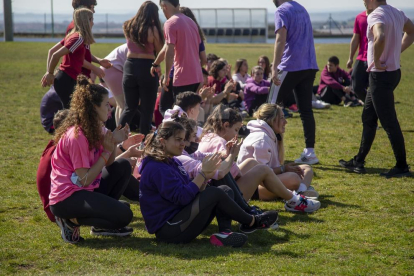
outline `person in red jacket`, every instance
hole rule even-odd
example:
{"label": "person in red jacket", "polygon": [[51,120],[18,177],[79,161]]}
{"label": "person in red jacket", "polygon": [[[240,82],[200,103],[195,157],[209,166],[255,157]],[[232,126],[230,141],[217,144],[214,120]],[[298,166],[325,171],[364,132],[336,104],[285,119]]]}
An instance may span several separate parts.
{"label": "person in red jacket", "polygon": [[360,105],[359,101],[356,98],[352,90],[351,83],[351,79],[349,74],[344,70],[339,67],[339,60],[337,56],[333,56],[328,59],[328,62],[321,74],[321,78],[320,83],[318,90],[321,100],[328,103],[337,105],[343,101],[346,106],[353,106]]}

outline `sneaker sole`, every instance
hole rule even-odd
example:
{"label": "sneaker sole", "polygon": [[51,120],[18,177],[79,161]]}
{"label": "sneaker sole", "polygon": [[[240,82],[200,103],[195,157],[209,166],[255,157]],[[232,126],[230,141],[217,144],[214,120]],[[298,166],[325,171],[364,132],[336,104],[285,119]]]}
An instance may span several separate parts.
{"label": "sneaker sole", "polygon": [[388,179],[393,178],[411,177],[412,177],[412,173],[411,172],[407,172],[407,173],[392,175],[394,176],[389,176],[382,174],[379,175]]}
{"label": "sneaker sole", "polygon": [[221,247],[222,246],[230,246],[235,248],[238,247],[242,247],[247,241],[247,236],[243,234],[239,233],[231,233],[231,234],[227,236],[222,234],[213,234],[210,238],[210,242],[212,245]]}
{"label": "sneaker sole", "polygon": [[288,206],[287,205],[286,203],[285,205],[285,210],[290,212],[301,213],[312,213],[320,209],[320,202],[318,206],[316,209],[310,210],[297,210]]}
{"label": "sneaker sole", "polygon": [[62,224],[61,218],[57,218],[56,221],[56,223],[59,227],[61,231],[61,236],[64,242],[71,244],[75,244],[79,242],[80,241],[71,241],[67,239],[66,238],[65,233],[64,235],[64,231],[63,227],[64,228]]}
{"label": "sneaker sole", "polygon": [[339,161],[339,165],[344,168],[351,172],[354,172],[360,174],[365,174],[366,172],[365,168],[364,170],[357,169],[356,167],[351,166],[347,166],[343,164],[342,165]]}

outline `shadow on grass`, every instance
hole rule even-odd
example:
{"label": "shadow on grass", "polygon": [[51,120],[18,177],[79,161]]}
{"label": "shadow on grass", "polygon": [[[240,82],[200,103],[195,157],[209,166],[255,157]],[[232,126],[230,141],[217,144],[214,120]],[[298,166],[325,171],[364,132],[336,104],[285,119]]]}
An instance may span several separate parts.
{"label": "shadow on grass", "polygon": [[414,133],[414,130],[402,130],[403,133]]}
{"label": "shadow on grass", "polygon": [[[209,236],[218,231],[217,225],[209,225],[202,233],[199,237],[187,244],[170,244],[157,240],[153,234],[151,237],[141,237],[134,235],[127,237],[93,237],[89,236],[82,242],[75,246],[101,250],[116,249],[131,249],[146,256],[147,255],[167,256],[187,260],[196,260],[214,258],[231,255],[239,252],[249,254],[253,256],[268,255],[274,245],[280,244],[284,244],[290,241],[292,236],[302,239],[307,239],[311,236],[308,234],[296,233],[287,229],[267,230],[258,230],[253,233],[248,235],[248,241],[242,248],[222,247],[215,247],[210,244],[209,240]],[[274,253],[278,255],[284,255],[293,258],[303,258],[304,254],[298,254],[285,248]],[[145,226],[142,220],[138,218],[134,218],[133,222],[128,226],[142,230]],[[233,230],[238,231],[238,226],[233,225]],[[309,216],[308,221],[316,221]],[[297,217],[297,220],[303,220],[303,217]],[[296,220],[290,218],[289,221]],[[319,223],[324,221],[317,220]]]}
{"label": "shadow on grass", "polygon": [[[314,165],[316,169],[324,171],[334,171],[350,173],[357,175],[359,175],[356,173],[354,172],[346,169],[339,165],[326,165],[322,166],[318,165]],[[375,168],[369,167],[364,169],[366,169],[366,171],[365,175],[378,175],[382,172],[388,171],[390,169],[384,168]],[[360,175],[362,176],[365,174],[358,174]]]}

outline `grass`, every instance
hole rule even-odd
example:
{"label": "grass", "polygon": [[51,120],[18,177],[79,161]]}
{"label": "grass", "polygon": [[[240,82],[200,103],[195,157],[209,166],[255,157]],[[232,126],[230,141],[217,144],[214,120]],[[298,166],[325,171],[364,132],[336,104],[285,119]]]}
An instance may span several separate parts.
{"label": "grass", "polygon": [[[75,246],[62,243],[58,228],[47,220],[36,189],[36,172],[40,156],[50,137],[40,126],[39,109],[40,101],[46,90],[40,87],[39,82],[44,71],[47,51],[52,45],[44,43],[0,43],[0,153],[0,275],[16,273],[21,274],[232,274],[284,274],[288,275],[309,274],[340,275],[408,275],[413,273],[414,261],[414,211],[414,178],[384,180],[378,176],[379,172],[389,169],[395,164],[390,144],[384,131],[380,129],[366,163],[368,173],[362,176],[345,172],[338,164],[339,159],[352,157],[358,150],[362,127],[360,120],[362,108],[347,108],[336,106],[329,110],[315,110],[317,126],[317,141],[316,150],[321,163],[313,167],[316,173],[313,186],[320,192],[322,208],[311,216],[284,212],[282,202],[252,202],[263,208],[280,210],[280,230],[257,232],[249,236],[248,244],[241,249],[215,248],[209,244],[208,237],[217,229],[215,221],[195,242],[185,245],[171,245],[159,243],[144,230],[144,222],[137,204],[132,205],[134,216],[131,225],[134,229],[133,236],[125,238],[96,238],[89,235],[87,226],[82,228],[81,233],[86,239],[84,243]],[[414,84],[414,46],[402,55],[402,80],[395,94],[397,103],[396,108],[406,141],[408,163],[414,164],[414,133],[412,88]],[[252,68],[259,55],[265,54],[272,58],[272,45],[238,45],[207,45],[207,53],[212,52],[226,58],[234,65],[237,58],[246,58]],[[296,113],[294,118],[288,120],[286,139],[286,156],[289,161],[297,158],[304,146],[302,126]],[[316,45],[319,68],[323,67],[329,56],[337,54],[343,67],[347,61],[348,45]],[[93,53],[102,58],[118,45],[112,44],[93,45]]]}

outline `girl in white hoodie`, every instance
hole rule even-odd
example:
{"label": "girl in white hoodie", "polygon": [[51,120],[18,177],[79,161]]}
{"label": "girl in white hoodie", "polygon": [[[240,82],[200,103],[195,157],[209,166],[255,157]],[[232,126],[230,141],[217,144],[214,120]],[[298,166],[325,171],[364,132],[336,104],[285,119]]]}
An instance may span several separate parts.
{"label": "girl in white hoodie", "polygon": [[[308,197],[316,198],[320,195],[310,186],[313,176],[312,168],[308,165],[302,165],[284,164],[284,155],[283,136],[287,122],[283,114],[282,108],[274,104],[262,104],[253,116],[258,120],[253,120],[248,123],[247,127],[251,132],[246,138],[240,150],[237,163],[241,163],[248,158],[253,158],[261,164],[264,164],[270,167],[288,189],[296,191]],[[266,198],[274,196],[261,186],[257,192],[260,198]]]}

